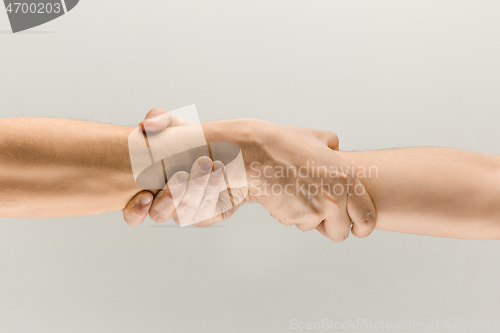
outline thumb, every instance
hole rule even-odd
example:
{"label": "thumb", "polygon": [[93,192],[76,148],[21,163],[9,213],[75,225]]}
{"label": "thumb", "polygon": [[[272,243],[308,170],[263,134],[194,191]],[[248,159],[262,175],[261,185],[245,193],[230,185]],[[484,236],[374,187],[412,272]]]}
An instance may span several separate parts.
{"label": "thumb", "polygon": [[349,187],[347,207],[347,211],[353,223],[351,233],[357,237],[367,237],[373,230],[375,228],[377,215],[376,210],[370,197],[364,186],[357,177],[355,177]]}
{"label": "thumb", "polygon": [[149,213],[151,205],[151,201],[153,200],[153,195],[148,191],[142,191],[135,196],[128,204],[123,210],[124,221],[131,226],[136,226],[142,223]]}
{"label": "thumb", "polygon": [[155,108],[150,110],[146,116],[145,120],[140,123],[139,126],[143,127],[144,130],[148,132],[158,132],[163,130],[168,127],[172,120],[172,115],[167,111],[159,108]]}

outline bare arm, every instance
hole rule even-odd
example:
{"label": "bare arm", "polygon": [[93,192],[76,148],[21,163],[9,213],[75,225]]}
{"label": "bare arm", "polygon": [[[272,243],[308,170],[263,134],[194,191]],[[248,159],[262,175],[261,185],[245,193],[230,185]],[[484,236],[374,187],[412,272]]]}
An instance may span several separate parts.
{"label": "bare arm", "polygon": [[372,199],[378,213],[376,229],[432,236],[456,238],[500,239],[500,194],[498,157],[490,155],[448,148],[422,147],[389,150],[350,152],[339,152],[340,156],[350,164],[356,166],[357,173]]}
{"label": "bare arm", "polygon": [[[128,148],[128,137],[133,128],[73,120],[48,118],[13,118],[0,120],[0,216],[37,218],[91,215],[122,209],[142,189],[135,184],[131,169]],[[493,239],[500,239],[500,193],[498,183],[498,158],[494,156],[446,148],[410,148],[404,149],[358,152],[338,152],[341,158],[357,168],[357,175],[365,186],[377,210],[377,229],[443,237]],[[257,126],[247,120],[203,123],[204,132],[208,141],[228,141],[239,143],[247,161],[255,160],[266,143],[252,136]],[[302,142],[301,131],[292,137]],[[287,127],[283,132],[288,133],[293,129]],[[266,127],[259,123],[257,127]],[[273,133],[278,134],[273,126]]]}
{"label": "bare arm", "polygon": [[[36,218],[92,215],[122,209],[133,199],[129,213],[143,217],[149,206],[140,206],[138,211],[133,205],[144,192],[135,184],[129,157],[129,135],[135,128],[107,125],[82,121],[48,118],[14,118],[0,120],[0,216]],[[266,167],[277,168],[289,165],[301,168],[306,161],[317,159],[317,163],[346,165],[344,161],[334,153],[338,140],[335,133],[277,125],[252,119],[239,119],[204,123],[202,125],[207,142],[229,142],[237,144],[241,148],[249,182],[248,192],[252,200],[261,203],[272,215],[284,224],[295,224],[303,230],[311,230],[321,224],[325,235],[336,242],[346,238],[351,228],[348,213],[355,222],[352,232],[358,236],[366,236],[372,231],[375,224],[375,211],[368,195],[359,196],[347,204],[346,191],[336,197],[326,197],[316,194],[312,201],[305,192],[294,196],[275,196],[265,191],[268,186],[285,186],[296,181],[264,176]],[[190,139],[188,130],[173,128],[161,135],[165,142],[176,144]],[[186,205],[179,208],[191,210],[204,207],[195,199],[186,201]],[[320,184],[320,178],[300,179],[301,187]],[[326,180],[333,185],[346,186],[348,177]],[[187,184],[186,197],[189,193],[191,184]]]}
{"label": "bare arm", "polygon": [[[0,119],[0,216],[23,218],[45,218],[92,215],[124,209],[131,201],[132,215],[149,211],[149,205],[138,205],[139,197],[147,192],[136,184],[133,176],[129,153],[129,135],[135,128],[68,119],[27,117]],[[252,120],[228,120],[204,123],[203,128],[207,141],[228,141],[243,145],[253,145],[251,138]],[[178,142],[190,140],[189,133],[174,128],[164,140],[171,138]],[[151,190],[155,195],[159,190]]]}
{"label": "bare arm", "polygon": [[0,120],[0,216],[9,217],[37,218],[75,216],[97,214],[122,209],[133,196],[141,190],[135,183],[131,170],[127,142],[128,136],[133,128],[109,125],[75,120],[48,118],[11,118]]}

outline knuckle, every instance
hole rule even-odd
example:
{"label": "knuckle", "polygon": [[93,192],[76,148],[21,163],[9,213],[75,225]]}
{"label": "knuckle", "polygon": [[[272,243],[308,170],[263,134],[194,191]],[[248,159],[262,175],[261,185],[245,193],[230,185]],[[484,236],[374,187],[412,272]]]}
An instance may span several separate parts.
{"label": "knuckle", "polygon": [[376,215],[373,209],[368,209],[359,215],[359,218],[357,218],[357,221],[352,221],[355,223],[362,224],[366,224],[372,222],[376,220]]}
{"label": "knuckle", "polygon": [[360,231],[355,228],[353,228],[351,232],[352,234],[353,235],[358,238],[364,238],[370,235],[372,231],[373,230],[365,231]]}
{"label": "knuckle", "polygon": [[168,219],[169,218],[165,218],[161,212],[157,211],[151,211],[150,213],[150,217],[154,222],[158,223],[162,223],[167,221]]}
{"label": "knuckle", "polygon": [[204,192],[207,186],[206,181],[205,183],[203,177],[199,177],[199,178],[194,179],[188,183],[195,191],[202,191]]}
{"label": "knuckle", "polygon": [[283,225],[288,226],[294,225],[295,224],[291,221],[287,219],[282,219],[278,221]]}
{"label": "knuckle", "polygon": [[348,235],[336,235],[332,237],[331,236],[331,240],[334,242],[339,243],[345,241],[348,237]]}
{"label": "knuckle", "polygon": [[349,173],[349,170],[340,169],[342,170],[336,170],[334,177],[333,181],[334,181],[336,192],[340,190],[337,188],[339,185],[345,188],[352,182],[352,177]]}
{"label": "knuckle", "polygon": [[308,214],[301,216],[298,214],[286,214],[283,218],[284,222],[285,220],[286,225],[292,225],[303,224],[305,220],[306,221],[309,221],[310,219],[310,215]]}
{"label": "knuckle", "polygon": [[288,217],[290,216],[286,217],[285,216],[284,220],[287,226],[295,225],[303,221],[302,219],[302,221],[295,217]]}
{"label": "knuckle", "polygon": [[374,210],[371,209],[367,211],[363,217],[362,223],[363,222],[370,222],[375,220],[376,218],[376,216]]}
{"label": "knuckle", "polygon": [[338,184],[337,184],[335,188],[327,192],[329,201],[336,207],[339,208],[339,207],[344,208],[341,206],[345,205],[345,199],[343,198],[347,197],[347,189],[345,185],[341,184],[342,185],[340,188]]}
{"label": "knuckle", "polygon": [[312,205],[303,211],[290,210],[283,216],[283,220],[284,220],[290,225],[305,225],[308,221],[321,220],[320,216],[320,212]]}
{"label": "knuckle", "polygon": [[349,169],[348,170],[343,172],[341,175],[341,179],[346,185],[350,185],[353,183],[354,183],[356,176],[351,173]]}
{"label": "knuckle", "polygon": [[305,224],[296,224],[296,227],[300,230],[304,232],[314,230],[312,229],[316,229],[315,228],[309,225]]}
{"label": "knuckle", "polygon": [[372,209],[365,214],[363,218],[360,219],[360,223],[356,225],[356,224],[351,228],[351,232],[355,237],[360,238],[364,238],[370,235],[374,229],[375,225],[375,223],[371,223],[371,222],[375,222],[376,218],[375,212]]}
{"label": "knuckle", "polygon": [[330,143],[331,142],[336,142],[338,145],[339,140],[338,135],[335,133],[331,131],[326,131],[326,135]]}
{"label": "knuckle", "polygon": [[219,183],[215,184],[211,184],[209,182],[206,186],[206,189],[211,192],[219,191],[221,185]]}
{"label": "knuckle", "polygon": [[323,220],[325,219],[325,213],[323,207],[320,208],[315,210],[311,212],[309,217],[308,218],[309,221],[313,221],[318,223]]}
{"label": "knuckle", "polygon": [[181,202],[178,207],[178,209],[177,209],[179,213],[177,214],[188,215],[193,214],[197,211],[197,207],[196,207],[190,203],[182,202]]}
{"label": "knuckle", "polygon": [[211,226],[211,225],[210,221],[204,220],[206,221],[202,221],[194,224],[194,226],[198,227],[199,228],[206,228],[210,226]]}
{"label": "knuckle", "polygon": [[204,199],[204,200],[200,207],[200,210],[204,211],[207,210],[212,209],[216,206],[217,202],[217,201],[212,198],[208,198],[210,199]]}
{"label": "knuckle", "polygon": [[160,112],[164,110],[158,107],[154,107],[149,111],[152,112]]}
{"label": "knuckle", "polygon": [[171,195],[162,195],[159,199],[161,201],[167,205],[165,206],[174,206],[175,204],[173,198],[172,199]]}

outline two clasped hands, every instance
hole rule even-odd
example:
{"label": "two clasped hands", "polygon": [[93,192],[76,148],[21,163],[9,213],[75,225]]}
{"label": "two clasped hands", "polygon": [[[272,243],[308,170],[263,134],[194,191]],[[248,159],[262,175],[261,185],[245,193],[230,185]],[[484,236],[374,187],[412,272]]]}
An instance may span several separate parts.
{"label": "two clasped hands", "polygon": [[[253,119],[241,119],[202,123],[207,142],[212,138],[238,144],[243,155],[248,188],[229,192],[225,189],[224,165],[221,161],[213,161],[207,156],[200,157],[194,163],[190,172],[178,172],[168,179],[167,185],[160,191],[146,190],[139,192],[123,210],[125,222],[133,226],[139,225],[148,215],[156,222],[161,223],[173,218],[178,223],[180,215],[183,220],[196,221],[195,226],[206,227],[228,218],[245,202],[258,202],[275,218],[284,225],[294,225],[301,230],[306,231],[315,229],[334,242],[344,241],[350,233],[358,237],[366,237],[374,230],[376,219],[376,211],[371,199],[350,165],[337,155],[339,144],[338,137],[332,132],[280,125]],[[153,108],[140,125],[147,132],[161,132],[169,128],[190,125],[189,121],[159,108]],[[237,205],[227,209],[231,196],[240,196]]]}

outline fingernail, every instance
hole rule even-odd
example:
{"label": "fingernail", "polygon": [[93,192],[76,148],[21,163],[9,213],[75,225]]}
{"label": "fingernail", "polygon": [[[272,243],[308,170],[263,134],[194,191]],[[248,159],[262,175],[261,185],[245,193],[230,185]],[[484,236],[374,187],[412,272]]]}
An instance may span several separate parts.
{"label": "fingernail", "polygon": [[151,196],[147,194],[144,194],[140,196],[140,201],[141,205],[148,205],[152,200]]}
{"label": "fingernail", "polygon": [[204,158],[200,160],[199,164],[200,170],[204,172],[208,171],[212,167],[212,163],[210,159],[208,158]]}
{"label": "fingernail", "polygon": [[[144,124],[145,127],[153,126],[166,125],[166,122],[168,122],[168,118],[171,116],[167,113],[166,114],[162,114],[158,116],[145,120],[143,124]],[[152,128],[153,130],[156,128]]]}
{"label": "fingernail", "polygon": [[189,177],[188,175],[184,173],[181,173],[177,175],[177,180],[176,178],[177,184],[182,184],[187,182]]}
{"label": "fingernail", "polygon": [[214,171],[218,170],[222,170],[224,168],[224,164],[223,163],[219,161],[215,161],[214,164]]}
{"label": "fingernail", "polygon": [[156,117],[150,118],[143,121],[144,126],[145,125],[156,124],[158,123],[158,116]]}

